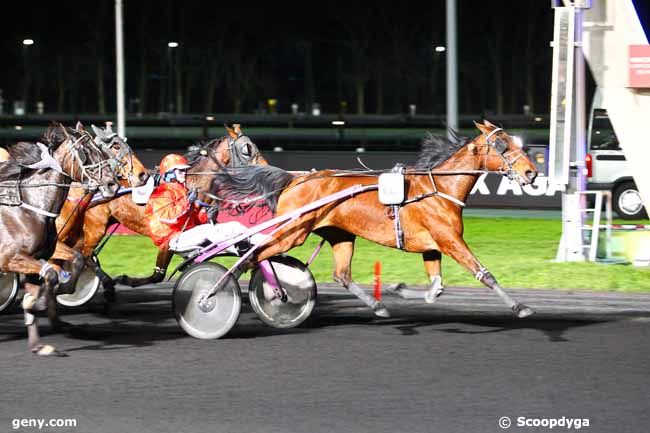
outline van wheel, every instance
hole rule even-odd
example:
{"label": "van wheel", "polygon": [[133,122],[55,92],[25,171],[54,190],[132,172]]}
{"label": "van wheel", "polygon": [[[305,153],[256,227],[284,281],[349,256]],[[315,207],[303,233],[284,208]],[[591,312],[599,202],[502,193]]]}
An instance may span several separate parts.
{"label": "van wheel", "polygon": [[622,219],[630,220],[648,218],[644,208],[641,196],[634,182],[628,181],[622,183],[614,189],[613,196],[613,207],[614,209]]}

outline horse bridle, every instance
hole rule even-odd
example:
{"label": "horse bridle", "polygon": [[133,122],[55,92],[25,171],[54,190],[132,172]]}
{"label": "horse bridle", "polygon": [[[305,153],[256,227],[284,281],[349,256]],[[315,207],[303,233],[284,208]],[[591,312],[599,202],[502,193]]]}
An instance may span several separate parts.
{"label": "horse bridle", "polygon": [[[117,166],[122,164],[118,161],[116,161],[113,153],[108,151],[102,146],[98,147],[92,137],[88,132],[74,130],[82,135],[74,141],[68,139],[66,145],[72,156],[74,162],[72,165],[72,175],[63,171],[61,172],[73,180],[75,176],[75,167],[78,167],[81,173],[80,182],[84,184],[84,178],[88,178],[88,185],[92,187],[96,187],[102,184],[100,180],[103,174],[104,167],[107,167],[114,174]],[[93,151],[97,154],[109,157],[106,159],[100,159],[98,162],[87,164],[88,156],[84,150],[83,142],[89,143],[88,150]],[[95,177],[90,173],[93,171],[99,171],[99,175]]]}
{"label": "horse bridle", "polygon": [[[126,139],[122,139],[118,134],[113,132],[107,137],[108,141],[98,136],[93,139],[93,142],[97,145],[101,147],[105,154],[109,155],[109,164],[111,168],[116,175],[118,179],[125,179],[131,183],[132,183],[131,179],[133,175],[133,153],[131,147],[126,143]],[[128,158],[130,165],[129,173],[125,176],[124,174],[125,158]],[[115,153],[112,148],[113,143],[119,144],[119,152]]]}
{"label": "horse bridle", "polygon": [[[497,152],[497,156],[501,159],[502,163],[497,172],[501,173],[508,177],[508,179],[513,180],[516,178],[517,174],[514,168],[514,164],[521,158],[526,155],[522,148],[520,148],[514,150],[508,151],[507,143],[501,138],[495,135],[497,132],[504,132],[502,128],[496,128],[488,134],[484,134],[485,136],[486,145],[493,147]],[[484,162],[484,169],[487,170],[487,158],[495,156],[489,154],[489,148],[488,146],[488,151],[485,155]],[[512,159],[509,158],[514,155]],[[495,138],[492,141],[491,138]]]}
{"label": "horse bridle", "polygon": [[[230,157],[227,167],[237,167],[250,165],[251,161],[255,161],[259,156],[259,151],[256,146],[248,136],[241,135],[233,139],[232,137],[228,136],[221,137],[218,142],[221,143],[224,138],[227,139],[228,149]],[[217,166],[222,166],[223,164],[219,161],[215,155],[215,148],[211,146],[209,147],[206,146],[200,150],[201,155],[210,157]],[[254,149],[253,153],[249,155],[241,150],[236,142],[242,138],[248,141],[245,142],[246,147]]]}
{"label": "horse bridle", "polygon": [[[249,137],[244,135],[239,135],[234,139],[228,135],[228,144],[230,155],[230,159],[229,166],[232,167],[246,166],[257,159],[259,155],[257,148]],[[243,146],[248,151],[244,152],[239,146],[235,146],[239,140],[243,140]],[[250,152],[252,148],[254,151]]]}

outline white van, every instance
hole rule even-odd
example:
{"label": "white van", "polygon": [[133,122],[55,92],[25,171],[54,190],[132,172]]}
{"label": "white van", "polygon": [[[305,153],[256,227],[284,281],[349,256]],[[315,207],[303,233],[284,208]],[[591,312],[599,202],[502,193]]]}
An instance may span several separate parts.
{"label": "white van", "polygon": [[614,131],[606,110],[601,108],[592,108],[589,122],[588,141],[588,149],[586,157],[586,165],[588,173],[587,190],[606,190],[612,192],[612,207],[622,219],[638,219],[647,218],[641,196],[633,179],[632,174]]}

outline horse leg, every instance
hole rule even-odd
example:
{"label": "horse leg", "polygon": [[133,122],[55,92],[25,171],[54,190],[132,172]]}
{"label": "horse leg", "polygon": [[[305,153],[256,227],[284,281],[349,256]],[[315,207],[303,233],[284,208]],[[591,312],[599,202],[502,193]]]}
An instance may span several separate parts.
{"label": "horse leg", "polygon": [[442,285],[441,270],[441,253],[437,250],[431,250],[423,253],[424,266],[430,281],[430,284],[427,289],[410,289],[403,283],[399,283],[393,286],[387,288],[404,299],[423,299],[427,303],[433,303],[442,295],[444,288]]}
{"label": "horse leg", "polygon": [[[67,280],[59,279],[59,286],[56,293],[73,293],[76,287],[77,282],[81,272],[84,268],[85,262],[83,255],[78,251],[68,246],[62,242],[57,242],[55,252],[49,261],[62,261],[69,264],[70,270],[70,275]],[[70,325],[59,318],[58,314],[56,301],[53,295],[48,297],[47,308],[48,318],[54,331],[61,331]],[[66,271],[61,270],[59,275],[63,276]]]}
{"label": "horse leg", "polygon": [[450,256],[457,262],[475,276],[476,279],[481,282],[494,291],[513,312],[516,315],[520,318],[524,318],[534,314],[534,311],[529,307],[512,299],[500,286],[494,277],[478,260],[474,255],[461,237],[451,239],[447,239],[446,242],[440,242],[442,252]]}
{"label": "horse leg", "polygon": [[159,250],[156,261],[156,265],[151,275],[147,277],[134,278],[126,275],[120,275],[113,280],[117,284],[121,284],[133,287],[136,287],[148,284],[155,284],[163,281],[168,267],[174,254],[167,248],[164,248]]}
{"label": "horse leg", "polygon": [[390,314],[384,305],[373,297],[369,295],[352,280],[351,273],[351,263],[354,250],[354,235],[346,234],[345,239],[328,240],[332,246],[335,263],[335,267],[333,279],[357,297],[369,307],[373,310],[374,314],[380,317],[389,318]]}
{"label": "horse leg", "polygon": [[41,345],[39,336],[37,319],[34,312],[40,310],[46,310],[48,298],[52,296],[53,289],[58,282],[58,274],[53,265],[47,263],[43,264],[42,262],[22,253],[18,253],[11,258],[7,265],[7,270],[28,275],[39,274],[43,280],[43,284],[39,285],[28,283],[24,283],[25,291],[22,303],[28,336],[28,346],[32,352],[40,356],[63,355],[54,346],[48,345]]}
{"label": "horse leg", "polygon": [[75,289],[78,278],[85,265],[85,261],[82,253],[70,247],[62,242],[57,242],[55,251],[50,260],[58,260],[69,264],[70,270],[70,275],[69,279],[60,281],[58,293],[72,293]]}
{"label": "horse leg", "polygon": [[424,266],[430,281],[430,283],[424,299],[428,303],[433,303],[443,294],[444,288],[442,284],[441,262],[442,256],[440,250],[432,250],[423,253]]}

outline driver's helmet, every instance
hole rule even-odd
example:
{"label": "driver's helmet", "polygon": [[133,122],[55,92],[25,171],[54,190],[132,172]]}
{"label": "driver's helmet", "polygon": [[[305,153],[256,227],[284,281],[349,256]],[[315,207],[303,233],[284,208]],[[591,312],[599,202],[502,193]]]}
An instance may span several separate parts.
{"label": "driver's helmet", "polygon": [[174,169],[187,169],[191,167],[188,162],[188,161],[183,155],[177,154],[169,154],[164,157],[161,162],[159,167],[159,171],[165,182],[169,182],[175,180]]}

